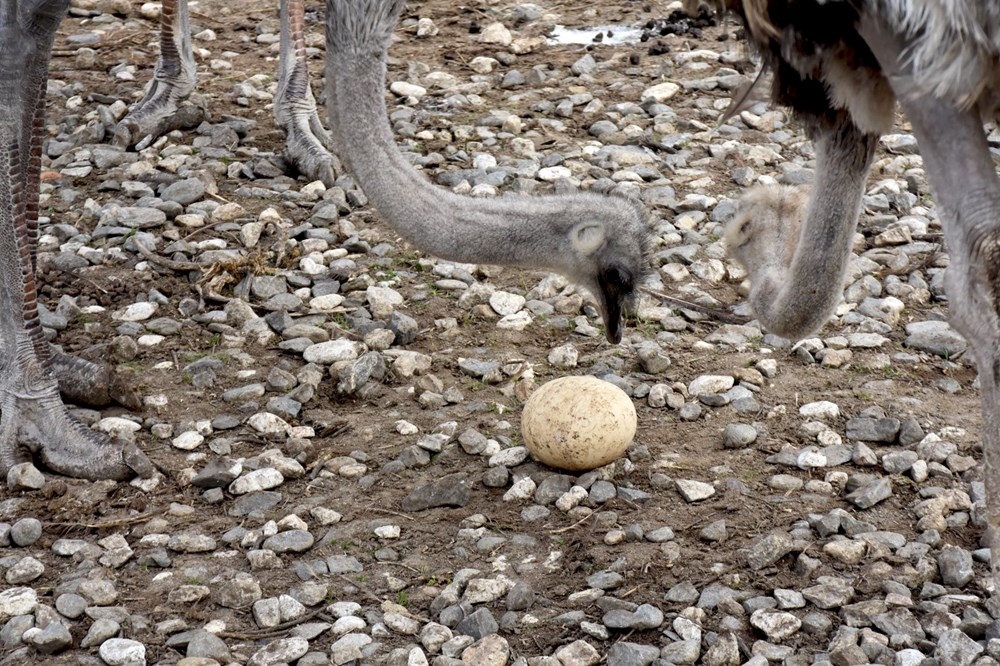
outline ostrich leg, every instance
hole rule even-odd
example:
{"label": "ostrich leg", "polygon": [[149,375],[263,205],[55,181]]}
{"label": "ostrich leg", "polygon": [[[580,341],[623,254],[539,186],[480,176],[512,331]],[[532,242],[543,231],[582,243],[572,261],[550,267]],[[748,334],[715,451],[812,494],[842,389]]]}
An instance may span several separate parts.
{"label": "ostrich leg", "polygon": [[905,64],[904,47],[875,19],[864,17],[859,28],[884,69],[916,136],[944,231],[951,261],[946,274],[950,321],[967,339],[979,373],[982,410],[982,439],[987,507],[986,513],[987,537],[991,551],[994,594],[1000,593],[1000,184],[977,109],[958,110],[950,101],[919,93]]}
{"label": "ostrich leg", "polygon": [[126,478],[135,474],[150,475],[153,465],[136,446],[112,442],[71,418],[60,400],[57,383],[50,369],[51,356],[38,319],[32,250],[37,232],[39,153],[48,62],[55,32],[68,4],[65,0],[0,0],[0,474],[5,474],[12,465],[28,459],[27,452],[34,452],[53,471],[84,478]]}
{"label": "ostrich leg", "polygon": [[182,104],[196,87],[196,69],[192,48],[189,26],[187,0],[163,0],[160,21],[160,55],[155,66],[152,80],[144,97],[134,106],[118,125],[113,141],[115,145],[125,148],[136,146],[141,149],[163,134],[178,129],[196,126],[204,116],[203,110],[191,104]]}
{"label": "ostrich leg", "polygon": [[815,185],[806,211],[801,210],[804,197],[794,190],[757,189],[745,196],[726,233],[731,254],[747,269],[752,284],[750,300],[755,314],[767,330],[796,340],[815,332],[827,321],[841,297],[853,237],[857,224],[865,180],[879,136],[860,131],[845,112],[840,112],[831,125],[821,127],[814,132],[817,160]]}
{"label": "ostrich leg", "polygon": [[316,103],[309,84],[304,37],[305,0],[281,0],[280,7],[281,31],[278,86],[274,102],[274,117],[276,125],[286,132],[286,157],[301,173],[332,186],[340,169],[339,161],[329,152],[330,139],[318,115]]}

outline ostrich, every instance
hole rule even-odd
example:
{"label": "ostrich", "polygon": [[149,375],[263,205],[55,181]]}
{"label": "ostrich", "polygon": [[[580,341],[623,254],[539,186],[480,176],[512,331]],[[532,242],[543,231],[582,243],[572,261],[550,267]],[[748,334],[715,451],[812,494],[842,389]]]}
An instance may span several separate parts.
{"label": "ostrich", "polygon": [[[349,168],[387,222],[419,249],[451,260],[546,269],[561,273],[595,293],[609,342],[621,341],[623,306],[635,293],[646,267],[647,225],[641,206],[629,200],[586,193],[533,197],[509,196],[491,200],[459,196],[436,187],[412,169],[396,147],[387,119],[384,96],[386,51],[403,5],[402,0],[328,0],[327,77],[330,113],[337,145]],[[67,8],[68,0],[0,0],[0,68],[0,136],[0,445],[0,475],[25,458],[24,448],[36,453],[49,469],[71,476],[115,479],[152,474],[152,465],[137,447],[109,440],[75,422],[60,401],[54,363],[38,319],[34,273],[45,83],[49,56],[56,28]],[[76,381],[85,380],[94,373],[77,372]]]}
{"label": "ostrich", "polygon": [[748,37],[774,72],[773,98],[796,111],[816,145],[816,178],[808,203],[785,190],[749,192],[727,233],[734,257],[746,267],[752,282],[750,301],[763,326],[788,338],[801,338],[814,332],[829,318],[841,295],[866,176],[879,136],[891,126],[897,99],[912,125],[944,228],[951,259],[946,278],[951,323],[967,338],[981,381],[988,541],[992,551],[994,589],[1000,584],[1000,270],[1000,184],[981,123],[1000,112],[1000,4],[992,0],[912,0],[820,1],[713,0],[717,7],[738,13],[747,27]]}
{"label": "ostrich", "polygon": [[[143,147],[167,132],[196,125],[204,115],[202,109],[186,101],[196,86],[196,69],[192,47],[187,0],[163,0],[160,18],[160,52],[149,87],[143,98],[132,107],[116,128],[113,143],[122,148]],[[286,135],[285,156],[298,171],[310,178],[332,186],[337,176],[339,162],[328,150],[329,138],[318,116],[316,103],[309,84],[304,35],[305,0],[280,0],[280,41],[277,91],[274,99],[273,112],[276,125],[284,130]]]}

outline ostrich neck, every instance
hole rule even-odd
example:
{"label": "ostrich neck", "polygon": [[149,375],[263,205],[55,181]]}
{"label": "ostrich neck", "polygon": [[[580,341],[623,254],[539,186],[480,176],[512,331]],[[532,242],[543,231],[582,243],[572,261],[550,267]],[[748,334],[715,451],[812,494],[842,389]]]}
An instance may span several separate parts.
{"label": "ostrich neck", "polygon": [[824,324],[840,300],[860,210],[860,204],[869,165],[878,141],[877,135],[863,133],[845,116],[836,127],[822,131],[816,141],[817,167],[809,207],[790,267],[781,263],[782,257],[763,267],[760,283],[754,293],[753,306],[759,317],[771,330],[788,337],[803,337],[816,331]]}
{"label": "ostrich neck", "polygon": [[339,151],[355,179],[388,224],[404,238],[422,250],[450,261],[501,264],[561,271],[573,270],[566,264],[569,228],[580,219],[573,219],[572,205],[579,200],[590,201],[591,195],[534,197],[511,196],[489,199],[460,196],[432,184],[409,164],[398,149],[391,131],[384,98],[386,61],[369,53],[328,53],[327,83],[331,125]]}

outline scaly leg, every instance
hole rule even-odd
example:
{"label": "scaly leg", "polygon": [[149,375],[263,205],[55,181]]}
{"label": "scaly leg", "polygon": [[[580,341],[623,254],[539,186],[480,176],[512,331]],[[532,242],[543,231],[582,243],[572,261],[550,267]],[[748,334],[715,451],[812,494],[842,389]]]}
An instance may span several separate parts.
{"label": "scaly leg", "polygon": [[149,460],[136,446],[112,441],[82,425],[70,416],[59,398],[58,385],[51,371],[51,353],[42,333],[37,308],[33,250],[37,242],[38,184],[41,160],[39,151],[48,63],[55,32],[68,4],[65,0],[0,0],[0,474],[5,475],[12,465],[28,459],[27,452],[33,452],[53,471],[83,478],[126,478],[137,473],[147,476],[154,471]]}
{"label": "scaly leg", "polygon": [[951,260],[946,276],[950,321],[967,340],[979,373],[983,423],[984,477],[987,505],[986,517],[988,540],[991,549],[994,593],[1000,592],[1000,244],[1000,185],[977,109],[958,109],[951,103],[919,92],[906,63],[903,44],[875,19],[865,16],[860,26],[863,35],[885,71],[916,136],[939,214],[944,226],[945,238]]}
{"label": "scaly leg", "polygon": [[187,0],[163,0],[160,21],[160,52],[149,87],[143,99],[133,106],[116,128],[113,144],[125,148],[136,146],[140,150],[160,136],[176,129],[191,128],[203,121],[206,115],[204,109],[186,101],[196,85],[196,70],[190,34]]}
{"label": "scaly leg", "polygon": [[304,37],[305,0],[281,0],[280,11],[281,22],[278,85],[274,101],[274,117],[276,125],[286,132],[286,157],[301,173],[314,180],[322,180],[327,186],[332,186],[341,167],[336,157],[329,152],[330,139],[318,116],[316,103],[309,84]]}

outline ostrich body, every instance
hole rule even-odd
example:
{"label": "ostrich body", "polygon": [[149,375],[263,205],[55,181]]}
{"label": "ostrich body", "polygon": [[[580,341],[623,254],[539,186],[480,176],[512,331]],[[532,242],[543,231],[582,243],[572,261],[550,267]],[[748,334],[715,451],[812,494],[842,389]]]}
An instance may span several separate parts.
{"label": "ostrich body", "polygon": [[[610,342],[621,341],[623,304],[633,295],[646,265],[647,225],[641,207],[627,200],[585,193],[540,197],[509,196],[493,200],[463,197],[434,186],[412,169],[397,149],[388,122],[384,100],[386,52],[403,3],[397,0],[328,1],[327,79],[335,140],[352,173],[389,224],[420,249],[451,260],[539,268],[560,272],[596,294]],[[68,0],[0,0],[0,475],[35,452],[50,470],[85,478],[122,478],[153,473],[152,464],[135,445],[112,441],[76,422],[59,399],[60,382],[67,393],[103,398],[110,380],[94,365],[69,357],[52,355],[39,324],[34,276],[45,83],[49,56],[57,25],[66,11]]]}
{"label": "ostrich body", "polygon": [[[163,0],[160,18],[160,51],[151,81],[144,97],[132,107],[116,128],[113,143],[123,148],[147,146],[158,137],[173,130],[194,127],[203,119],[205,110],[187,100],[196,87],[196,68],[192,47],[187,0]],[[340,163],[328,150],[329,138],[319,118],[316,103],[309,84],[304,34],[305,0],[280,0],[280,41],[277,90],[274,100],[273,111],[275,122],[286,134],[285,156],[301,174],[333,186]]]}
{"label": "ostrich body", "polygon": [[728,232],[733,254],[748,270],[752,284],[750,300],[763,326],[787,337],[800,338],[815,332],[830,316],[840,297],[870,158],[880,134],[890,128],[897,99],[913,127],[943,226],[951,260],[946,277],[951,322],[968,340],[981,383],[988,539],[992,552],[994,589],[1000,584],[1000,266],[1000,184],[981,123],[1000,112],[1000,4],[991,0],[888,0],[805,2],[789,0],[724,0],[715,4],[742,16],[749,36],[775,74],[773,98],[795,109],[817,147],[817,169],[811,196],[804,212],[788,191],[749,193]]}

